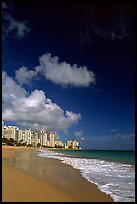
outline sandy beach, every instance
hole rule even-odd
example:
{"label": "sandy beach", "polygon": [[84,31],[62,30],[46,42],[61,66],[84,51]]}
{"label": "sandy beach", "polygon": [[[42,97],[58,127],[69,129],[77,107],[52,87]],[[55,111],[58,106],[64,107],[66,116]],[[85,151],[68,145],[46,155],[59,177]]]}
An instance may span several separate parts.
{"label": "sandy beach", "polygon": [[61,163],[59,160],[46,158],[38,157],[35,148],[18,147],[2,146],[2,202],[48,202],[113,202],[112,198],[99,190],[95,185],[89,182],[84,178],[81,175],[79,171],[66,164]]}

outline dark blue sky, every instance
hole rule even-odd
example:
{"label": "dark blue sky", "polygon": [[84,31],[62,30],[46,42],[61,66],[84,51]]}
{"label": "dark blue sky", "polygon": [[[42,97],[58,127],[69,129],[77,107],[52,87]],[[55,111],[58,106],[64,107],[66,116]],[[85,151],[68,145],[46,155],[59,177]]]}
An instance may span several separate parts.
{"label": "dark blue sky", "polygon": [[[15,122],[20,128],[24,128],[27,123],[27,128],[35,123],[41,126],[54,129],[62,141],[70,139],[77,139],[80,143],[81,147],[93,149],[134,149],[135,129],[135,119],[134,76],[135,66],[134,62],[135,58],[134,47],[134,21],[135,15],[134,4],[129,2],[123,3],[43,3],[3,3],[3,29],[2,52],[2,62],[3,70],[7,75],[4,82],[3,88],[5,92],[8,83],[8,76],[17,85],[25,89],[29,97],[34,90],[42,90],[46,97],[58,106],[65,112],[68,111],[75,113],[77,117],[79,113],[81,117],[76,119],[76,123],[71,117],[67,119],[64,129],[62,120],[64,116],[56,115],[56,121],[61,121],[57,123],[52,118],[48,121],[46,113],[42,124],[40,120],[30,116],[29,123],[24,112],[20,112],[20,119],[17,110],[15,110],[15,104],[19,95],[15,95],[16,99],[9,107],[4,106],[12,98],[8,98],[8,94],[11,96],[14,95],[13,90],[4,96],[3,105],[3,119],[8,122]],[[39,58],[47,53],[51,54],[52,58],[56,56],[60,59],[58,63],[65,62],[71,65],[77,64],[79,68],[78,72],[82,70],[82,66],[86,66],[88,71],[92,71],[95,74],[94,83],[90,83],[85,87],[79,84],[75,85],[69,77],[67,77],[68,85],[62,86],[62,82],[56,77],[60,76],[59,69],[56,75],[49,79],[43,75],[44,69],[35,77],[30,78],[29,84],[21,81],[27,78],[30,72],[40,65]],[[17,79],[16,71],[23,67],[27,67],[28,70],[27,75],[21,75]],[[11,117],[7,111],[7,108],[14,112]],[[74,76],[78,84],[77,76]]]}

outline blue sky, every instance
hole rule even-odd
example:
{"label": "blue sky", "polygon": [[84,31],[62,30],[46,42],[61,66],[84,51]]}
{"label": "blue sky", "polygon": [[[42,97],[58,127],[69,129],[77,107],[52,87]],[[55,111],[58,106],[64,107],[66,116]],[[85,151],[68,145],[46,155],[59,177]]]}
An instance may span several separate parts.
{"label": "blue sky", "polygon": [[64,142],[71,139],[76,139],[80,142],[80,146],[84,148],[95,149],[109,149],[134,150],[135,126],[134,75],[135,67],[134,62],[135,58],[134,47],[134,3],[123,3],[62,3],[8,3],[2,2],[3,13],[2,32],[3,38],[2,45],[2,117],[6,124],[16,124],[20,129],[30,128],[39,131],[42,127],[49,131],[52,130],[56,132],[56,137],[58,137]]}

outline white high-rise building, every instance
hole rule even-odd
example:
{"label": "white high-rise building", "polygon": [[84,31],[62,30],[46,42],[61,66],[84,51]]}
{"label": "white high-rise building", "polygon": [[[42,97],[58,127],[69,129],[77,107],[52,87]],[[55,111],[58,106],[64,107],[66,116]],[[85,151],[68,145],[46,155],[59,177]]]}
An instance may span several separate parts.
{"label": "white high-rise building", "polygon": [[5,138],[10,139],[11,138],[17,141],[18,139],[18,133],[19,129],[15,126],[3,126],[2,134],[3,132],[2,137]]}
{"label": "white high-rise building", "polygon": [[63,147],[64,146],[61,140],[56,140],[55,142],[55,146],[58,147]]}
{"label": "white high-rise building", "polygon": [[43,128],[40,132],[40,144],[43,146],[47,146],[47,133]]}
{"label": "white high-rise building", "polygon": [[37,146],[38,142],[38,133],[33,131],[31,131],[31,143],[30,144],[34,145],[32,146]]}
{"label": "white high-rise building", "polygon": [[54,132],[50,132],[50,147],[54,147],[55,145],[55,133]]}
{"label": "white high-rise building", "polygon": [[30,130],[19,130],[18,141],[18,142],[25,143],[27,144],[25,145],[32,144],[34,146],[36,146],[38,142],[38,133],[33,131],[29,129]]}
{"label": "white high-rise building", "polygon": [[25,143],[28,145],[29,144],[31,144],[31,130],[19,130],[18,138],[18,142]]}
{"label": "white high-rise building", "polygon": [[79,142],[75,140],[74,141],[70,140],[71,141],[67,141],[65,144],[65,148],[67,149],[69,148],[72,149],[79,149]]}
{"label": "white high-rise building", "polygon": [[72,149],[78,149],[79,146],[79,142],[75,140],[73,141],[72,142]]}
{"label": "white high-rise building", "polygon": [[3,131],[4,125],[4,121],[2,121],[2,139],[3,137]]}

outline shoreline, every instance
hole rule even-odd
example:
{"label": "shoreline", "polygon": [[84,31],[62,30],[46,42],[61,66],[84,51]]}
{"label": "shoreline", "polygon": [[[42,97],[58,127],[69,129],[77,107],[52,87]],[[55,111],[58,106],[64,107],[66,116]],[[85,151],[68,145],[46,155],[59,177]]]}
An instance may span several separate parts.
{"label": "shoreline", "polygon": [[[82,176],[79,171],[75,169],[69,165],[61,163],[59,160],[50,158],[43,158],[36,155],[36,150],[42,149],[33,148],[4,146],[2,146],[2,202],[12,201],[25,202],[30,201],[59,202],[57,201],[64,202],[114,202],[112,198],[108,195],[101,191],[93,184],[88,181],[84,178]],[[24,155],[27,159],[23,160],[25,159],[20,160]],[[20,169],[20,165],[23,165],[24,169]],[[9,161],[13,161],[9,164]]]}

